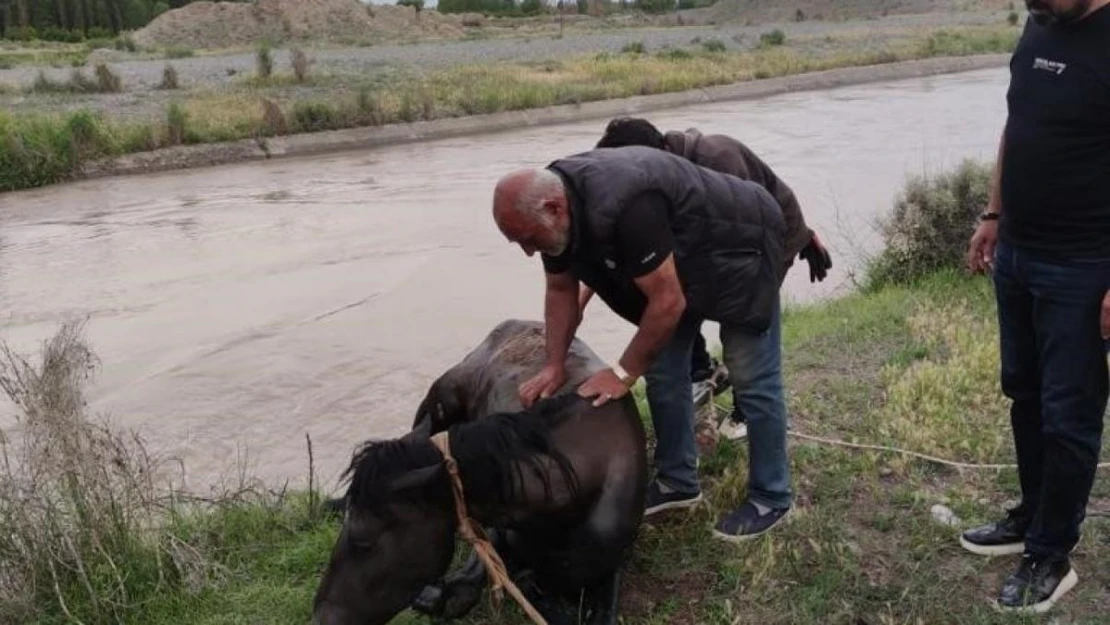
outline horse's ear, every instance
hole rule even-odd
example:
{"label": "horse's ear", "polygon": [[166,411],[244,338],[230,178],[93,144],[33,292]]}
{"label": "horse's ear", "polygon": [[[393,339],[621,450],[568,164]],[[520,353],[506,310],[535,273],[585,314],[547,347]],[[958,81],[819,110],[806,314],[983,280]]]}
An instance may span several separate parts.
{"label": "horse's ear", "polygon": [[432,482],[435,477],[443,469],[442,465],[439,464],[411,471],[397,478],[390,483],[388,490],[392,493],[425,486]]}

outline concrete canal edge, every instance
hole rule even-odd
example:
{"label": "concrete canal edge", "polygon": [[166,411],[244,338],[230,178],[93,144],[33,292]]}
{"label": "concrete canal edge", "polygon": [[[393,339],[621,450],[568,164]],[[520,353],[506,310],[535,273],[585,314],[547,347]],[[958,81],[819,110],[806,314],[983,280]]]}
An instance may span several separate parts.
{"label": "concrete canal edge", "polygon": [[149,173],[288,157],[314,155],[542,126],[627,115],[706,103],[761,98],[790,92],[809,91],[1002,67],[1008,63],[1010,54],[992,54],[955,57],[944,57],[837,69],[743,82],[695,90],[445,119],[299,134],[223,143],[182,146],[126,155],[89,163],[74,178],[82,179]]}

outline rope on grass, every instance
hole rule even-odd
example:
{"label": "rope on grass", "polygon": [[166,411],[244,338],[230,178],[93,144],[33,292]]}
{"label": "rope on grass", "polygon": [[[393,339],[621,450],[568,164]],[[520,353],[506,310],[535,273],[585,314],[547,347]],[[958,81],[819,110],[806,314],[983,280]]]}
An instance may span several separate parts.
{"label": "rope on grass", "polygon": [[[826,438],[788,430],[787,435],[797,438],[826,445],[856,449],[894,453],[913,457],[940,465],[962,469],[988,469],[993,470],[1014,469],[1018,468],[1016,464],[1000,464],[968,463],[950,460],[913,451],[895,447],[870,444],[854,443],[838,439]],[[722,409],[716,402],[711,402],[715,419]],[[1110,467],[1110,462],[1105,462],[1097,465],[1098,470]]]}

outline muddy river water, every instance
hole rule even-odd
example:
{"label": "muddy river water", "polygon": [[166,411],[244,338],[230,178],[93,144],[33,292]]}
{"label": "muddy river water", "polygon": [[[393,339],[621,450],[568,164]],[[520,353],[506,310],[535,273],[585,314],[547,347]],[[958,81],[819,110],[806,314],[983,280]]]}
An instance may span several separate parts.
{"label": "muddy river water", "polygon": [[[510,317],[542,318],[542,275],[538,258],[529,259],[498,235],[489,214],[492,185],[502,173],[588,148],[597,140],[606,120],[594,121],[293,160],[82,182],[0,196],[0,337],[21,350],[32,350],[68,317],[88,316],[87,334],[103,365],[89,396],[92,407],[143,433],[158,452],[184,457],[192,489],[237,472],[239,465],[271,482],[300,481],[306,476],[305,433],[312,437],[319,474],[330,488],[354,444],[365,438],[397,434],[408,427],[417,403],[434,377],[464,355],[500,320]],[[662,111],[649,115],[659,126],[729,133],[748,143],[796,190],[809,222],[831,247],[835,268],[824,284],[810,285],[805,264],[797,265],[784,288],[785,299],[800,303],[851,289],[851,272],[879,243],[873,220],[886,212],[907,175],[948,168],[964,157],[992,158],[1004,116],[1005,68],[991,70]],[[605,358],[617,358],[634,330],[594,300],[580,334]],[[0,402],[0,424],[10,425],[11,406]],[[707,323],[705,334],[715,344],[715,327]]]}

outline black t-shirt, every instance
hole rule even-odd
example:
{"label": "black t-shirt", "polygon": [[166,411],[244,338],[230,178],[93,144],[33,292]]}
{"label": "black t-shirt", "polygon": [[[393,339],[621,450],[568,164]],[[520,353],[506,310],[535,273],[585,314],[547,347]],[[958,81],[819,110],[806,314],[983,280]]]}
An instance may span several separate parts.
{"label": "black t-shirt", "polygon": [[1010,63],[1011,81],[1007,97],[1009,115],[1006,126],[1001,187],[1002,213],[1000,235],[1005,241],[1056,257],[1076,259],[1110,258],[1110,5],[1073,24],[1039,25],[1030,18]]}
{"label": "black t-shirt", "polygon": [[[587,240],[573,241],[566,251],[556,258],[541,253],[542,262],[546,272],[555,274],[578,268],[576,277],[596,292],[616,312],[632,322],[637,322],[646,304],[646,299],[633,280],[653,272],[674,251],[674,242],[669,222],[666,199],[658,192],[648,192],[635,197],[623,210],[615,226],[616,247],[618,258],[612,259],[616,265],[604,268],[605,259],[593,258],[591,252],[580,248],[590,244]],[[572,232],[579,229],[572,223]]]}

